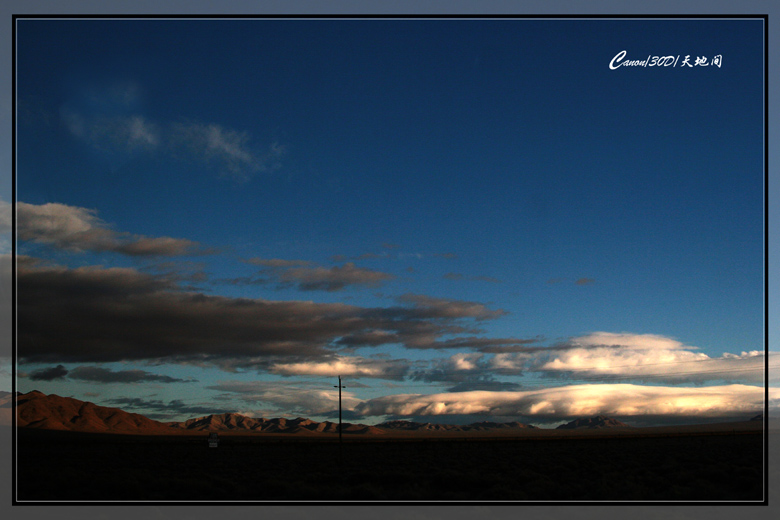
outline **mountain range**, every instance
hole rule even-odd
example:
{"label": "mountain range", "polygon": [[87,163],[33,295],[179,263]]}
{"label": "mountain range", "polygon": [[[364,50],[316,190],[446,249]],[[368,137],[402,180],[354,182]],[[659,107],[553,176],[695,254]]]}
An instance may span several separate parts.
{"label": "mountain range", "polygon": [[423,431],[440,431],[455,432],[478,431],[489,431],[515,429],[537,429],[538,427],[517,422],[501,423],[486,421],[462,425],[423,423],[401,420],[394,420],[381,423],[376,427],[388,430]]}
{"label": "mountain range", "polygon": [[[234,431],[238,430],[269,433],[291,433],[295,434],[338,433],[338,424],[329,421],[318,422],[303,418],[290,419],[282,418],[269,419],[261,418],[252,418],[234,413],[225,413],[190,419],[184,422],[169,422],[164,424],[171,428],[178,430],[201,431]],[[386,432],[374,426],[369,426],[360,424],[342,423],[342,434],[369,434],[374,435]]]}
{"label": "mountain range", "polygon": [[[24,394],[16,393],[17,413],[17,426],[42,429],[96,432],[158,434],[202,431],[215,432],[248,432],[311,435],[338,432],[338,424],[330,421],[318,422],[303,418],[289,419],[283,418],[267,419],[250,417],[235,413],[214,414],[181,422],[161,422],[116,408],[105,407],[71,398],[44,394],[38,390]],[[346,423],[342,423],[342,433],[346,435],[381,435],[392,432],[489,432],[537,429],[537,427],[516,422],[501,423],[488,421],[477,422],[465,425],[438,424],[399,420],[392,420],[375,426]],[[624,423],[605,416],[579,419],[558,427],[558,429],[606,428],[627,427]],[[3,412],[2,424],[10,424],[12,393],[0,392],[0,408]]]}
{"label": "mountain range", "polygon": [[595,429],[614,428],[629,427],[629,426],[615,419],[600,415],[590,418],[582,418],[574,420],[566,424],[560,425],[555,429]]}

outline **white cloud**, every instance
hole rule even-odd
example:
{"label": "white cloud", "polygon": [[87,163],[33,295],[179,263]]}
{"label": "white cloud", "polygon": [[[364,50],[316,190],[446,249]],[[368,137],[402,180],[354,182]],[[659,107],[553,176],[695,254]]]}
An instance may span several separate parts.
{"label": "white cloud", "polygon": [[[764,389],[756,386],[734,385],[689,388],[648,386],[625,384],[601,384],[597,385],[575,385],[527,391],[511,391],[507,392],[479,391],[445,393],[428,395],[414,394],[402,394],[371,399],[356,406],[355,411],[366,416],[387,415],[410,416],[433,415],[482,414],[500,416],[536,416],[544,418],[563,418],[589,416],[600,414],[622,416],[651,416],[655,415],[676,416],[714,417],[757,412],[763,409]],[[770,388],[771,405],[776,408],[780,397],[780,389]]]}
{"label": "white cloud", "polygon": [[491,368],[506,373],[524,371],[533,371],[551,374],[569,375],[606,381],[624,379],[629,379],[675,382],[738,381],[758,383],[764,381],[765,356],[763,352],[753,351],[736,354],[727,353],[720,357],[712,357],[702,352],[693,352],[697,347],[688,346],[676,340],[659,335],[597,332],[593,334],[572,339],[566,344],[528,352],[497,354],[488,362]]}
{"label": "white cloud", "polygon": [[335,359],[321,362],[314,361],[291,363],[277,363],[269,366],[269,372],[287,376],[298,375],[325,376],[333,377],[340,376],[363,377],[397,379],[402,378],[408,370],[408,363],[400,361],[369,359],[358,357],[339,356]]}

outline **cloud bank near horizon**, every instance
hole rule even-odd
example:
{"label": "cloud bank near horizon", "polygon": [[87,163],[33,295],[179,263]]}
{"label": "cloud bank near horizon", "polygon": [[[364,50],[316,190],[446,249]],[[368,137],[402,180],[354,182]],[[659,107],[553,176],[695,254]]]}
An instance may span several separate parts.
{"label": "cloud bank near horizon", "polygon": [[[667,387],[626,384],[599,384],[595,385],[575,385],[524,391],[477,391],[434,394],[399,394],[371,399],[356,406],[354,411],[361,416],[412,416],[471,415],[539,417],[546,420],[599,415],[628,416],[656,416],[663,415],[707,418],[733,415],[737,413],[759,413],[764,408],[764,389],[756,386],[732,385],[701,387]],[[780,404],[780,388],[771,388],[770,393],[770,409],[777,409]]]}

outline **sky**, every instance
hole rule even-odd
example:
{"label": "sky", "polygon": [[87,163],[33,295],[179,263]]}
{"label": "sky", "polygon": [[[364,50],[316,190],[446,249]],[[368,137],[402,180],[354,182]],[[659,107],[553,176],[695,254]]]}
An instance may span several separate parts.
{"label": "sky", "polygon": [[[342,375],[345,418],[368,425],[397,418],[434,422],[513,420],[550,427],[583,416],[606,414],[639,426],[749,418],[763,408],[766,354],[764,332],[763,26],[761,20],[245,20],[21,20],[17,24],[16,131],[17,389],[68,396],[169,421],[234,411],[257,417],[338,418],[337,376]],[[0,207],[2,263],[11,263],[13,194],[3,192]],[[616,66],[654,56],[674,56],[670,67]],[[777,407],[777,381],[770,379],[770,407]]]}

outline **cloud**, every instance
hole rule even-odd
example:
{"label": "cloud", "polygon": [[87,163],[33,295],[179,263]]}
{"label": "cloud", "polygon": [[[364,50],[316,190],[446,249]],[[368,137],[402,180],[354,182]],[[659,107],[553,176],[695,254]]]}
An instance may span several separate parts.
{"label": "cloud", "polygon": [[189,382],[196,382],[192,379],[183,379],[160,375],[141,370],[128,370],[114,371],[99,367],[80,366],[70,371],[69,378],[78,380],[95,382],[100,383],[132,383],[147,382],[166,383]]}
{"label": "cloud", "polygon": [[366,377],[402,380],[409,369],[409,362],[401,361],[374,359],[359,357],[336,356],[332,359],[323,361],[306,361],[294,363],[274,363],[268,368],[269,372],[285,376],[300,375],[323,376],[335,377],[340,375],[347,377]]}
{"label": "cloud", "polygon": [[302,301],[275,301],[207,295],[181,290],[174,280],[129,268],[80,267],[75,269],[45,264],[31,257],[19,256],[18,261],[18,355],[21,362],[94,363],[118,361],[149,360],[218,366],[226,370],[258,369],[264,371],[277,364],[333,361],[333,347],[367,347],[396,342],[410,348],[435,348],[442,336],[474,330],[466,326],[471,322],[489,319],[504,314],[476,303],[432,298],[420,295],[404,295],[398,306],[367,308],[337,303],[318,303]]}
{"label": "cloud", "polygon": [[461,352],[453,355],[446,359],[432,360],[430,368],[414,370],[409,377],[414,381],[457,383],[447,390],[450,392],[459,392],[477,390],[515,390],[521,386],[515,383],[497,381],[491,372],[485,355],[480,353],[465,353]]}
{"label": "cloud", "polygon": [[150,121],[137,111],[140,89],[137,85],[124,85],[119,87],[98,89],[93,91],[87,108],[77,108],[71,103],[60,108],[60,119],[64,127],[76,138],[99,150],[124,153],[140,151],[149,152],[163,152],[172,157],[211,164],[221,172],[241,181],[248,181],[254,173],[271,171],[279,168],[281,159],[286,154],[286,148],[276,141],[264,146],[255,146],[249,133],[228,128],[219,124],[191,121],[170,123]]}
{"label": "cloud", "polygon": [[251,258],[244,261],[247,263],[275,269],[284,268],[298,267],[311,265],[311,262],[302,260],[267,259],[257,258]]}
{"label": "cloud", "polygon": [[68,108],[63,108],[60,112],[60,119],[71,134],[97,148],[105,150],[113,150],[132,151],[141,149],[148,150],[157,148],[161,142],[161,131],[157,125],[148,121],[140,115],[125,116],[109,115],[96,115],[88,116]]}
{"label": "cloud", "polygon": [[410,380],[437,383],[456,383],[449,388],[447,392],[460,392],[478,390],[516,390],[520,388],[519,383],[500,381],[496,380],[494,371],[490,367],[489,356],[481,353],[468,353],[460,352],[445,359],[432,360],[429,367],[412,371],[410,375]]}
{"label": "cloud", "polygon": [[[547,419],[565,419],[603,414],[623,417],[664,415],[669,416],[702,417],[730,416],[740,413],[757,413],[763,409],[764,389],[756,386],[734,385],[688,388],[633,385],[629,384],[599,384],[566,386],[527,391],[502,392],[488,391],[455,392],[429,395],[413,394],[402,394],[377,398],[362,402],[353,409],[363,416],[391,415],[404,416],[475,414],[501,416],[541,417]],[[780,396],[780,389],[770,389],[770,395],[777,407],[777,400]]]}
{"label": "cloud", "polygon": [[59,379],[65,379],[69,372],[62,364],[57,366],[42,369],[31,372],[28,376],[32,381],[51,381]]}
{"label": "cloud", "polygon": [[726,354],[713,358],[702,352],[693,352],[697,347],[687,346],[677,340],[659,335],[597,332],[586,336],[574,338],[563,344],[544,349],[518,353],[498,354],[490,361],[491,367],[504,373],[525,370],[560,376],[613,381],[624,379],[674,382],[739,381],[760,383],[764,381],[765,354],[759,351],[751,351],[738,354]]}
{"label": "cloud", "polygon": [[104,403],[122,408],[122,410],[139,412],[152,419],[171,419],[182,415],[188,417],[227,413],[233,412],[235,410],[211,405],[190,405],[186,404],[181,400],[174,400],[167,402],[160,400],[139,398],[137,397],[120,397],[106,400]]}
{"label": "cloud", "polygon": [[[386,281],[394,278],[392,275],[374,270],[356,267],[354,263],[348,262],[343,265],[330,268],[315,266],[312,262],[301,260],[269,259],[253,258],[245,261],[245,262],[266,268],[260,272],[269,278],[261,280],[274,280],[281,287],[297,286],[298,290],[309,291],[324,291],[333,292],[341,290],[349,286],[377,287]],[[258,284],[259,280],[246,278],[247,282]]]}
{"label": "cloud", "polygon": [[165,237],[153,238],[113,230],[97,216],[97,210],[55,203],[35,205],[17,202],[17,235],[20,240],[48,244],[67,250],[80,252],[88,250],[95,251],[112,251],[131,256],[175,256],[197,253],[200,245],[189,240]]}
{"label": "cloud", "polygon": [[[249,382],[227,381],[206,388],[222,392],[236,396],[246,403],[267,407],[271,405],[274,413],[309,415],[325,415],[338,409],[339,391],[330,384],[315,385],[310,383],[297,384],[293,383],[286,384],[277,382]],[[358,405],[361,401],[354,397],[353,393],[347,390],[342,390],[342,407],[348,409]],[[350,386],[348,380],[345,386]]]}
{"label": "cloud", "polygon": [[517,383],[497,381],[489,377],[479,378],[459,383],[447,389],[448,392],[465,392],[481,390],[488,391],[515,391],[520,389],[521,385]]}
{"label": "cloud", "polygon": [[418,308],[423,309],[432,318],[474,318],[478,320],[485,320],[494,319],[507,314],[504,310],[491,310],[481,303],[447,299],[430,297],[423,295],[407,293],[397,299],[402,302],[411,304]]}
{"label": "cloud", "polygon": [[185,149],[191,157],[197,158],[214,164],[224,172],[241,181],[249,180],[253,173],[261,171],[270,171],[280,167],[280,159],[286,152],[285,147],[275,142],[262,151],[257,150],[250,145],[250,137],[248,133],[229,129],[217,124],[206,124],[194,122],[187,123],[177,123],[171,126],[171,141],[175,147]]}
{"label": "cloud", "polygon": [[308,268],[304,267],[292,268],[285,271],[279,277],[282,283],[292,283],[297,285],[299,289],[306,291],[313,291],[322,290],[330,292],[337,291],[349,286],[357,286],[378,287],[384,282],[393,278],[390,274],[358,267],[351,263],[347,263],[342,266],[336,266],[329,269],[321,267]]}
{"label": "cloud", "polygon": [[[671,384],[689,383],[702,384],[708,381],[758,383],[764,382],[766,355],[760,351],[750,351],[739,354],[726,353],[718,357],[711,357],[704,353],[692,352],[697,349],[665,336],[646,334],[619,334],[602,332],[576,338],[551,346],[533,345],[542,339],[515,339],[464,337],[431,342],[437,348],[452,348],[461,351],[448,359],[433,360],[428,367],[418,367],[411,372],[411,379],[421,381],[458,383],[457,389],[467,388],[469,384],[496,384],[495,377],[534,374],[542,377],[584,381],[613,382],[642,381],[656,384],[660,382]],[[770,367],[775,367],[780,359],[780,353],[769,352]]]}

